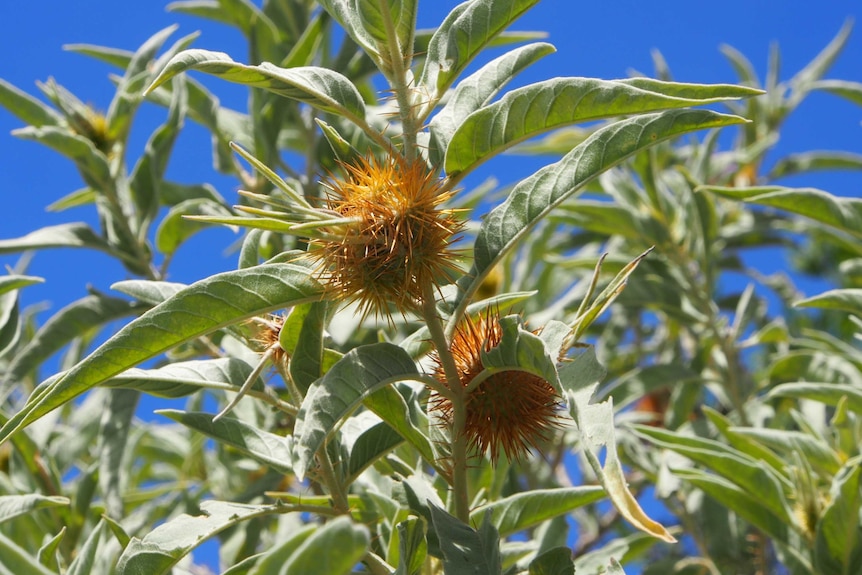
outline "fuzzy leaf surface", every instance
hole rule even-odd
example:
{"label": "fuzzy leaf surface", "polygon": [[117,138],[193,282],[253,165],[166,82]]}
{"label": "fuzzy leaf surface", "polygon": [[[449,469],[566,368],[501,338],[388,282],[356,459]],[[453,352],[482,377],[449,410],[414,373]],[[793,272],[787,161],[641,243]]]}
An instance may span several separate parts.
{"label": "fuzzy leaf surface", "polygon": [[339,421],[350,413],[367,397],[375,391],[399,380],[414,379],[418,374],[415,363],[402,348],[388,343],[379,343],[357,347],[346,354],[321,378],[311,385],[298,414],[294,434],[297,439],[294,468],[298,477],[303,478],[317,452],[335,430]]}
{"label": "fuzzy leaf surface", "polygon": [[117,567],[117,575],[160,575],[168,572],[180,559],[205,540],[232,526],[253,518],[279,513],[279,505],[250,505],[212,500],[202,501],[200,506],[201,514],[195,516],[183,514],[160,525],[145,535],[142,540],[134,536],[120,557]]}
{"label": "fuzzy leaf surface", "polygon": [[[590,403],[600,382],[606,372],[596,358],[593,349],[589,348],[570,362],[563,364],[559,371],[560,378],[570,413],[580,431],[586,457],[611,500],[622,516],[638,529],[666,542],[676,542],[675,538],[660,524],[647,516],[629,489],[618,455],[615,436],[612,398],[596,404]],[[606,448],[605,463],[601,463],[598,457],[602,446]]]}
{"label": "fuzzy leaf surface", "polygon": [[475,261],[468,277],[465,293],[469,295],[480,285],[488,271],[526,235],[533,226],[554,208],[580,190],[598,175],[639,151],[661,141],[695,130],[741,123],[745,119],[702,110],[689,110],[683,109],[643,115],[618,122],[598,130],[559,161],[543,168],[514,186],[505,202],[493,209],[483,221],[474,245]]}
{"label": "fuzzy leaf surface", "polygon": [[213,422],[214,414],[166,409],[155,412],[217,440],[220,444],[228,445],[284,474],[292,473],[291,461],[292,457],[292,438],[279,436],[257,428],[237,419],[225,417]]}
{"label": "fuzzy leaf surface", "polygon": [[87,357],[61,377],[37,389],[22,410],[10,419],[0,430],[0,442],[6,439],[10,434],[93,387],[137,364],[156,356],[182,343],[221,328],[267,312],[316,300],[321,297],[322,288],[307,269],[290,264],[268,264],[250,268],[218,274],[195,283],[147,312],[123,328]]}
{"label": "fuzzy leaf surface", "polygon": [[172,77],[189,70],[201,71],[235,83],[264,89],[282,96],[303,102],[321,110],[352,118],[365,118],[365,107],[361,96],[355,87],[347,78],[336,72],[323,68],[311,66],[291,68],[282,68],[266,62],[256,66],[237,63],[224,53],[198,49],[191,49],[175,55],[147,90],[151,92]]}
{"label": "fuzzy leaf surface", "polygon": [[686,107],[757,94],[756,90],[734,86],[687,85],[653,80],[640,86],[630,82],[587,78],[569,77],[546,80],[510,91],[499,100],[474,112],[464,119],[453,135],[446,151],[445,170],[450,176],[473,170],[480,163],[519,142],[553,129],[573,124],[626,115],[639,114]]}
{"label": "fuzzy leaf surface", "polygon": [[7,521],[21,515],[30,513],[34,510],[51,507],[67,506],[71,503],[68,498],[60,496],[46,496],[38,494],[26,494],[24,495],[8,495],[0,496],[0,523]]}
{"label": "fuzzy leaf surface", "polygon": [[454,133],[469,115],[486,104],[519,72],[539,59],[555,51],[555,47],[547,43],[533,43],[510,51],[485,65],[477,71],[458,83],[445,105],[433,118],[429,126],[432,142],[429,153],[441,163]]}
{"label": "fuzzy leaf surface", "polygon": [[565,515],[580,507],[600,500],[605,497],[605,490],[599,486],[579,486],[578,487],[551,489],[539,489],[515,494],[474,509],[471,513],[471,523],[477,524],[487,511],[491,513],[490,521],[502,537],[527,529],[547,520],[561,515]]}
{"label": "fuzzy leaf surface", "polygon": [[423,86],[435,99],[443,94],[475,56],[494,38],[531,7],[539,0],[477,0],[463,3],[453,9],[433,34],[428,45],[426,62],[419,80],[419,86]]}

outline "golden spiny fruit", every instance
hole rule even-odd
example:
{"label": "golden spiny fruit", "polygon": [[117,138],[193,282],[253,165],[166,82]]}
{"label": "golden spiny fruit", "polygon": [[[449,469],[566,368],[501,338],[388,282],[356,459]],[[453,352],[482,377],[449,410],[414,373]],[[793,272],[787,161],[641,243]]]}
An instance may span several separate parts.
{"label": "golden spiny fruit", "polygon": [[[466,417],[464,433],[474,451],[479,454],[488,453],[494,465],[503,451],[509,460],[516,459],[549,439],[553,429],[559,425],[560,398],[552,385],[541,377],[519,370],[507,370],[491,374],[467,393],[465,405]],[[466,389],[483,370],[481,354],[499,346],[502,336],[502,330],[496,316],[489,313],[475,321],[467,317],[454,334],[450,348],[457,367],[461,385]],[[437,411],[444,421],[451,423],[453,407],[449,400],[439,395],[433,395],[430,408]],[[446,380],[438,358],[435,377],[445,384]]]}
{"label": "golden spiny fruit", "polygon": [[348,302],[358,302],[365,315],[373,311],[390,318],[390,305],[403,314],[418,307],[425,285],[439,286],[455,270],[454,253],[448,247],[461,226],[452,211],[439,208],[452,194],[442,192],[443,180],[435,176],[421,160],[409,161],[400,156],[390,155],[381,161],[374,158],[362,159],[351,165],[345,164],[346,179],[331,178],[325,183],[330,191],[326,206],[346,222],[327,229],[328,237],[312,239],[312,255],[318,258],[322,276],[331,295]]}

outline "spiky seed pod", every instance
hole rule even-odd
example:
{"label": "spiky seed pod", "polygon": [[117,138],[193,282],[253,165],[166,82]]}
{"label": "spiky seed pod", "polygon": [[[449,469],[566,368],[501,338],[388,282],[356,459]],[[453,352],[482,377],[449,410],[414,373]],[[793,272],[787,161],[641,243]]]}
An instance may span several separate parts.
{"label": "spiky seed pod", "polygon": [[[492,374],[468,392],[465,403],[466,419],[464,433],[472,449],[478,454],[488,453],[493,464],[497,464],[501,451],[510,460],[518,459],[532,448],[539,448],[540,444],[550,439],[551,432],[559,425],[560,398],[552,385],[541,377],[520,370],[507,370]],[[466,389],[483,370],[481,354],[499,346],[502,336],[502,331],[497,316],[490,313],[476,320],[467,317],[454,333],[450,348],[457,367],[461,385]],[[446,422],[451,424],[453,407],[448,399],[440,395],[433,395],[429,406]],[[446,379],[438,358],[435,377],[446,385]]]}
{"label": "spiky seed pod", "polygon": [[390,155],[383,159],[367,158],[350,165],[343,165],[348,176],[343,179],[332,177],[325,183],[330,191],[326,206],[346,222],[328,230],[329,236],[312,239],[312,254],[318,258],[322,277],[330,293],[340,300],[359,303],[364,315],[373,311],[390,318],[390,304],[402,314],[414,309],[422,299],[423,287],[429,284],[437,286],[455,270],[454,253],[449,247],[461,226],[453,211],[439,208],[452,194],[441,192],[444,181],[434,175],[421,160],[409,162],[400,156]]}

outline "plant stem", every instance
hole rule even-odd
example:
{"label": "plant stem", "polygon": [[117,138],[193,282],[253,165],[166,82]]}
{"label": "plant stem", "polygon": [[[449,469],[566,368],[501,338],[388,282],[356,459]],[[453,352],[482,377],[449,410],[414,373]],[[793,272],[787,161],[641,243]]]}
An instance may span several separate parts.
{"label": "plant stem", "polygon": [[452,483],[455,505],[455,516],[465,522],[469,522],[469,504],[467,474],[467,444],[464,432],[466,421],[465,389],[461,384],[460,377],[437,311],[434,287],[429,283],[423,287],[422,312],[442,366],[451,395],[452,414],[451,445],[452,467]]}
{"label": "plant stem", "polygon": [[380,2],[387,36],[388,59],[391,63],[391,75],[389,81],[397,100],[402,126],[402,133],[404,140],[404,147],[403,152],[407,161],[412,161],[416,155],[416,135],[417,129],[415,113],[411,100],[411,95],[407,80],[407,72],[397,32],[393,23],[388,2]]}
{"label": "plant stem", "polygon": [[342,484],[338,479],[326,446],[325,444],[317,453],[317,458],[319,463],[322,482],[326,487],[333,502],[334,509],[340,514],[349,514],[350,510],[350,506]]}

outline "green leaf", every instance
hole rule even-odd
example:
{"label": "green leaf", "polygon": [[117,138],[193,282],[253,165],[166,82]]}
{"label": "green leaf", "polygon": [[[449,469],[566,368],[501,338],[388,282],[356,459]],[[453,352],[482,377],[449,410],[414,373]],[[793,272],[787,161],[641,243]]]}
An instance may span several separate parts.
{"label": "green leaf", "polygon": [[543,553],[530,562],[528,575],[575,575],[575,569],[571,550],[567,547],[556,547]]}
{"label": "green leaf", "polygon": [[859,480],[862,475],[862,459],[855,457],[847,462],[842,470],[835,476],[830,491],[830,502],[823,511],[816,527],[814,551],[814,565],[820,575],[857,575],[862,561],[862,527],[860,523],[859,511],[862,506],[862,485]]}
{"label": "green leaf", "polygon": [[[0,567],[5,566],[14,566],[14,575],[56,575],[56,573],[43,566],[31,555],[24,549],[19,546],[12,540],[2,533],[0,533],[0,557],[2,557],[2,563]],[[6,573],[13,573],[11,570]]]}
{"label": "green leaf", "polygon": [[481,284],[489,270],[523,238],[533,226],[557,206],[603,172],[637,152],[663,140],[694,130],[744,122],[742,118],[701,110],[672,110],[656,114],[644,115],[618,122],[598,130],[558,162],[541,169],[531,176],[515,185],[505,202],[493,209],[483,221],[475,243],[475,261],[469,274],[461,306]]}
{"label": "green leaf", "polygon": [[135,204],[138,229],[146,230],[157,214],[161,197],[161,185],[174,144],[184,123],[187,107],[186,85],[183,78],[178,78],[173,81],[172,97],[167,120],[150,135],[143,154],[139,158],[130,176],[129,187]]}
{"label": "green leaf", "polygon": [[421,517],[410,517],[396,525],[397,540],[398,544],[397,567],[394,575],[419,575],[427,557],[426,521]]}
{"label": "green leaf", "polygon": [[434,33],[429,42],[425,64],[418,82],[419,87],[431,95],[431,107],[436,102],[478,53],[494,38],[531,7],[539,0],[477,0],[460,4],[451,11]]}
{"label": "green leaf", "polygon": [[254,556],[256,560],[252,567],[240,572],[243,575],[280,575],[283,573],[282,569],[286,562],[294,553],[311,535],[317,531],[318,525],[309,525],[297,530],[292,531],[288,537],[261,555]]}
{"label": "green leaf", "polygon": [[722,196],[747,202],[776,208],[807,217],[816,221],[826,224],[862,239],[862,200],[854,198],[840,198],[818,189],[810,188],[788,188],[776,186],[741,188],[729,188],[710,186],[705,186],[698,189],[712,192]]}
{"label": "green leaf", "polygon": [[44,125],[40,127],[28,127],[14,130],[12,135],[41,143],[74,161],[87,185],[95,189],[103,190],[112,188],[113,180],[107,157],[87,138],[72,132],[67,127]]}
{"label": "green leaf", "polygon": [[496,575],[502,572],[499,544],[499,535],[486,514],[478,531],[449,514],[444,510],[428,502],[434,529],[437,535],[443,557],[443,570],[446,575]]}
{"label": "green leaf", "polygon": [[211,74],[232,82],[265,89],[282,96],[303,102],[323,111],[334,113],[364,123],[365,107],[361,96],[354,85],[345,77],[338,73],[324,68],[310,66],[287,69],[265,62],[257,66],[244,65],[233,61],[227,54],[192,48],[176,55],[165,67],[147,90],[148,94],[172,77],[189,70],[196,70]]}
{"label": "green leaf", "polygon": [[347,33],[354,42],[361,47],[371,56],[377,56],[378,52],[374,38],[366,31],[356,7],[355,1],[351,0],[319,0],[319,4],[332,16]]}
{"label": "green leaf", "polygon": [[48,212],[61,212],[69,209],[93,204],[97,201],[98,195],[96,191],[89,187],[84,187],[68,194],[46,206],[45,210]]}
{"label": "green leaf", "polygon": [[[314,381],[320,378],[323,373],[324,331],[328,322],[328,317],[331,306],[326,302],[316,302],[300,308],[295,308],[286,321],[280,335],[286,334],[295,335],[298,339],[288,352],[291,356],[289,366],[289,372],[298,388],[305,394]],[[307,313],[302,313],[302,321],[297,325],[293,323],[295,313],[307,310]]]}
{"label": "green leaf", "polygon": [[751,95],[760,92],[747,88],[731,86],[687,85],[657,81],[641,82],[647,89],[626,81],[610,81],[586,78],[556,78],[532,84],[509,92],[498,101],[479,109],[465,118],[453,135],[446,151],[445,170],[451,176],[471,171],[484,161],[517,143],[550,130],[572,124],[620,116],[672,109],[736,98],[742,95]]}
{"label": "green leaf", "polygon": [[100,545],[106,524],[104,520],[100,520],[98,524],[93,528],[82,546],[78,551],[73,561],[66,572],[66,575],[88,575],[93,572],[94,567],[101,550]]}
{"label": "green leaf", "polygon": [[835,451],[823,440],[803,432],[790,430],[761,428],[731,427],[728,431],[735,435],[751,439],[768,446],[789,457],[794,453],[798,453],[803,456],[810,465],[819,470],[823,470],[830,476],[835,475],[841,466],[841,461]]}
{"label": "green leaf", "polygon": [[251,457],[267,465],[279,473],[288,474],[292,472],[292,437],[283,437],[257,428],[240,420],[224,417],[214,422],[213,418],[214,414],[164,409],[156,412],[214,439],[224,445],[230,446]]}
{"label": "green leaf", "polygon": [[[425,462],[435,467],[440,473],[441,469],[431,439],[421,430],[427,428],[427,417],[418,405],[415,397],[407,399],[393,386],[387,386],[376,391],[363,400],[364,405],[386,422],[403,438],[416,449]],[[418,420],[422,420],[421,425]]]}
{"label": "green leaf", "polygon": [[674,362],[666,364],[655,364],[632,370],[621,375],[609,386],[600,391],[600,399],[609,396],[613,398],[614,407],[617,412],[624,409],[653,391],[661,389],[667,389],[677,385],[690,385],[700,380],[700,375],[687,367]]}
{"label": "green leaf", "polygon": [[215,275],[195,283],[149,311],[123,328],[90,355],[60,378],[49,385],[38,389],[21,411],[11,418],[0,430],[0,443],[16,431],[84,392],[129,368],[166,351],[177,345],[218,329],[273,310],[313,301],[320,297],[322,289],[308,269],[290,264],[269,264]]}
{"label": "green leaf", "polygon": [[294,434],[297,439],[294,469],[300,479],[304,478],[317,452],[335,430],[339,421],[353,411],[362,400],[377,390],[397,381],[416,378],[418,374],[415,363],[400,347],[387,343],[377,343],[358,347],[350,351],[321,378],[310,387],[297,417]]}
{"label": "green leaf", "polygon": [[599,486],[580,486],[571,488],[539,489],[518,493],[479,507],[471,511],[471,523],[477,524],[487,511],[491,513],[490,522],[503,538],[510,535],[535,526],[545,521],[561,515],[566,515],[578,508],[595,502],[605,497],[605,490]]}
{"label": "green leaf", "polygon": [[98,483],[105,505],[106,516],[121,517],[125,516],[125,506],[123,496],[129,480],[129,473],[124,463],[127,452],[127,442],[140,395],[140,391],[132,389],[110,390],[106,401],[100,423],[98,447],[99,458]]}
{"label": "green leaf", "polygon": [[757,493],[760,506],[768,510],[783,521],[791,522],[791,513],[785,490],[789,491],[792,485],[786,477],[778,474],[758,460],[717,441],[691,436],[686,436],[659,428],[637,425],[635,429],[637,434],[649,440],[656,445],[676,452],[706,467],[750,493]]}
{"label": "green leaf", "polygon": [[6,351],[14,348],[19,339],[21,332],[21,322],[19,312],[18,292],[15,290],[0,294],[0,358],[6,353]]}
{"label": "green leaf", "polygon": [[38,127],[46,125],[55,126],[61,122],[61,116],[53,109],[37,99],[4,80],[0,79],[0,104],[21,120],[27,124]]}
{"label": "green leaf", "polygon": [[107,323],[130,316],[143,313],[150,306],[98,294],[87,296],[68,305],[57,312],[47,321],[15,356],[7,368],[4,381],[15,381],[22,378],[74,339],[80,337],[86,338],[91,336]]}
{"label": "green leaf", "polygon": [[[663,526],[648,517],[628,488],[623,470],[618,457],[615,439],[612,398],[597,404],[591,402],[600,381],[605,376],[605,369],[598,363],[593,349],[589,348],[559,369],[559,374],[569,411],[577,426],[587,459],[614,505],[623,517],[635,527],[664,541],[671,543],[677,541]],[[602,447],[606,448],[605,463],[601,465],[598,456]]]}
{"label": "green leaf", "polygon": [[366,526],[354,524],[350,518],[342,516],[330,521],[314,531],[310,537],[304,541],[285,563],[280,572],[286,575],[347,575],[366,553],[370,542],[370,534]]}
{"label": "green leaf", "polygon": [[183,514],[160,525],[145,535],[143,539],[133,537],[119,559],[117,566],[117,575],[136,575],[140,574],[157,575],[168,573],[172,567],[195,547],[207,539],[230,527],[251,519],[280,513],[279,505],[250,505],[212,500],[202,501],[200,506],[201,514],[194,516]]}
{"label": "green leaf", "polygon": [[[540,377],[551,384],[557,392],[561,393],[559,378],[556,366],[556,359],[559,355],[560,345],[555,349],[551,349],[542,338],[524,329],[521,325],[519,316],[511,315],[500,319],[499,323],[502,333],[500,344],[488,351],[481,349],[481,356],[484,372],[496,373],[514,369],[527,372]],[[555,325],[561,322],[552,322],[551,329]],[[561,324],[567,333],[566,324]]]}
{"label": "green leaf", "polygon": [[65,506],[70,506],[70,501],[67,497],[57,496],[45,496],[38,494],[28,494],[24,495],[8,495],[0,496],[0,524],[19,516],[28,514],[38,509]]}
{"label": "green leaf", "polygon": [[858,105],[862,106],[862,83],[842,80],[823,80],[813,84],[811,88],[824,90],[842,97]]}
{"label": "green leaf", "polygon": [[156,305],[172,297],[180,291],[188,286],[184,284],[173,282],[146,280],[125,280],[112,284],[111,289],[130,296],[144,303],[152,305]]}
{"label": "green leaf", "polygon": [[63,50],[88,56],[109,64],[121,69],[125,70],[134,55],[131,51],[111,47],[107,47],[83,43],[75,43],[73,44],[65,44],[62,46]]}
{"label": "green leaf", "polygon": [[766,179],[770,181],[782,177],[815,171],[828,170],[857,170],[862,169],[862,154],[839,151],[819,151],[788,155],[782,158],[773,167]]}
{"label": "green leaf", "polygon": [[355,440],[350,449],[349,460],[346,471],[346,484],[352,483],[358,476],[363,471],[375,461],[405,441],[387,422],[381,421],[361,433]]}
{"label": "green leaf", "polygon": [[856,288],[849,288],[845,289],[834,289],[815,296],[794,302],[794,307],[811,307],[827,309],[835,309],[849,312],[862,316],[862,289]]}
{"label": "green leaf", "polygon": [[804,398],[824,403],[836,407],[841,399],[846,397],[849,408],[857,413],[862,414],[862,391],[856,385],[826,382],[821,383],[813,382],[800,382],[796,383],[785,383],[777,386],[768,393],[767,400],[781,397]]}
{"label": "green leaf", "polygon": [[81,247],[93,248],[108,253],[114,252],[108,243],[94,232],[91,227],[84,223],[68,223],[44,227],[17,238],[0,240],[0,253],[12,253],[34,249],[69,247],[83,248]]}
{"label": "green leaf", "polygon": [[155,241],[156,247],[162,254],[168,255],[173,254],[191,235],[209,226],[202,222],[186,218],[190,215],[221,216],[231,216],[231,211],[220,203],[208,198],[195,198],[182,201],[171,207],[169,211],[161,221],[156,231]]}
{"label": "green leaf", "polygon": [[[244,361],[234,358],[219,358],[208,360],[194,360],[171,363],[160,368],[150,369],[131,368],[101,384],[103,387],[135,389],[155,396],[171,398],[183,397],[207,388],[236,391],[250,375],[254,369]],[[259,379],[254,388],[258,390],[264,388]]]}
{"label": "green leaf", "polygon": [[431,141],[429,153],[436,160],[435,164],[441,163],[454,133],[469,115],[481,107],[487,105],[498,92],[521,71],[539,59],[556,51],[553,45],[546,43],[533,43],[510,51],[485,65],[477,71],[458,83],[445,105],[432,119],[429,126]]}
{"label": "green leaf", "polygon": [[381,52],[385,51],[384,62],[397,56],[406,62],[413,51],[413,33],[415,29],[417,0],[358,0],[355,10],[364,29],[377,43]]}
{"label": "green leaf", "polygon": [[742,488],[721,477],[696,469],[687,470],[677,469],[673,473],[702,490],[708,495],[752,525],[762,530],[768,535],[780,541],[785,541],[787,537],[787,527],[792,523],[788,520],[781,520],[764,506],[757,490],[751,491]]}

